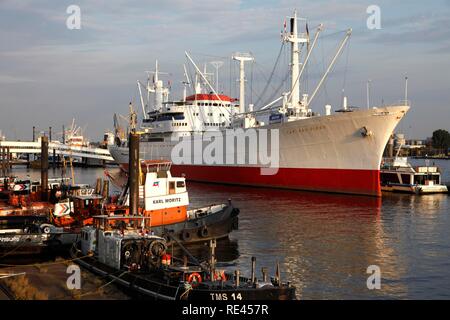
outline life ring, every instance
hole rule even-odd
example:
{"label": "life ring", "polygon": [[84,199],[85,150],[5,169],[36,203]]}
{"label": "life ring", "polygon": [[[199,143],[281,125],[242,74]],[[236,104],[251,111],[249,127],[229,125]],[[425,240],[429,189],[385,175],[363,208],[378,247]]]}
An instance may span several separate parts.
{"label": "life ring", "polygon": [[209,233],[209,231],[207,227],[205,226],[199,230],[199,235],[203,238],[204,238],[208,237]]}
{"label": "life ring", "polygon": [[186,230],[184,230],[181,234],[181,238],[183,241],[187,241],[190,240],[191,236],[190,232]]}
{"label": "life ring", "polygon": [[202,279],[200,274],[196,272],[192,273],[191,273],[188,277],[187,281],[192,285],[194,281],[194,279],[196,279],[195,283],[198,284],[202,282]]}

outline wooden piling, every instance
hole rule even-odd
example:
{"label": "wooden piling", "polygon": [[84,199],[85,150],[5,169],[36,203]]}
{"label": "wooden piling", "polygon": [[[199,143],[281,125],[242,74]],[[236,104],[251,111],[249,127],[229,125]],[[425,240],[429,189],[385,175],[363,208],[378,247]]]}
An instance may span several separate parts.
{"label": "wooden piling", "polygon": [[10,147],[6,147],[7,159],[7,174],[9,175],[11,174],[12,164],[12,153],[10,151]]}
{"label": "wooden piling", "polygon": [[49,165],[48,160],[48,137],[42,135],[41,140],[41,200],[44,201],[48,201],[48,169]]}
{"label": "wooden piling", "polygon": [[102,178],[97,178],[96,182],[95,193],[96,194],[100,195],[102,190]]}
{"label": "wooden piling", "polygon": [[140,164],[139,155],[139,135],[133,132],[129,134],[129,170],[128,179],[130,199],[129,206],[131,215],[138,215],[139,195],[139,169]]}
{"label": "wooden piling", "polygon": [[5,158],[5,147],[1,147],[0,149],[1,163],[1,167],[2,177],[6,177],[6,173]]}

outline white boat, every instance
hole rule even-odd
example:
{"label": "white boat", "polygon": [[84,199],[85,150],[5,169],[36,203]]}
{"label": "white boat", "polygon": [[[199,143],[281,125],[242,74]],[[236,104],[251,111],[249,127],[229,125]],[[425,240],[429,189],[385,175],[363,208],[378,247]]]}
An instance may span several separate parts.
{"label": "white boat", "polygon": [[434,166],[429,166],[428,159],[425,166],[418,166],[414,167],[408,162],[406,157],[386,158],[381,167],[380,175],[381,181],[381,187],[383,191],[398,192],[418,194],[447,193],[448,189],[446,185],[443,185],[441,181],[441,174],[438,167]]}
{"label": "white boat", "polygon": [[[169,89],[164,87],[156,67],[153,83],[149,81],[146,87],[148,93],[154,96],[153,106],[150,111],[141,98],[144,115],[141,140],[141,159],[171,159],[173,163],[172,170],[175,175],[184,175],[188,180],[218,183],[306,190],[381,196],[380,179],[380,165],[383,152],[391,133],[409,109],[408,102],[403,102],[390,106],[373,107],[365,109],[349,107],[346,96],[333,114],[330,105],[324,106],[324,115],[312,111],[311,104],[350,37],[351,29],[347,31],[334,57],[314,90],[309,94],[300,90],[300,81],[323,26],[319,26],[313,39],[310,39],[309,32],[298,32],[296,11],[290,21],[290,32],[283,32],[283,40],[290,45],[291,53],[290,70],[290,91],[268,104],[257,108],[245,104],[245,62],[254,58],[245,54],[236,54],[232,57],[240,63],[240,100],[218,93],[208,80],[205,73],[200,70],[186,51],[186,56],[195,68],[195,81],[192,95],[187,96],[185,87],[182,100],[169,102]],[[193,161],[183,163],[175,161],[172,156],[175,147],[178,143],[173,137],[188,139],[195,145],[198,141],[205,151],[205,134],[213,132],[221,133],[223,141],[245,139],[251,129],[279,130],[278,146],[279,158],[275,174],[261,174],[261,169],[272,166],[258,159],[254,164],[247,160],[253,156],[251,148],[240,151],[235,149],[229,154],[232,159],[247,159],[242,164],[237,161],[208,162],[200,156],[200,162],[196,159],[200,152],[193,151]],[[126,171],[128,163],[128,149],[125,142],[116,138],[116,144],[108,146],[112,156]],[[217,150],[218,159],[225,159],[228,150]],[[191,79],[186,75],[186,87],[191,86]],[[140,91],[142,85],[138,83]]]}

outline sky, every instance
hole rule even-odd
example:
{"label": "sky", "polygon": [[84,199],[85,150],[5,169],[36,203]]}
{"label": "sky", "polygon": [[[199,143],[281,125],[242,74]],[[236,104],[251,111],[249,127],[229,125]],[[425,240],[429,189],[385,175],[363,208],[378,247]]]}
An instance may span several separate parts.
{"label": "sky", "polygon": [[[167,0],[163,1],[111,0],[82,1],[78,0],[0,0],[0,129],[8,139],[31,140],[33,125],[40,131],[46,131],[52,125],[55,139],[61,132],[62,124],[69,125],[73,118],[92,142],[101,140],[104,132],[111,129],[114,112],[127,115],[129,101],[140,111],[139,98],[136,81],[146,79],[145,71],[153,69],[157,58],[161,70],[170,73],[162,78],[172,83],[172,99],[180,98],[182,94],[184,51],[189,51],[199,66],[207,63],[209,73],[213,71],[210,61],[223,60],[225,65],[220,69],[219,89],[237,98],[237,64],[230,59],[233,52],[251,52],[256,62],[247,67],[247,101],[258,102],[256,108],[267,102],[281,82],[288,67],[289,53],[286,46],[282,49],[273,80],[263,94],[262,91],[280,52],[283,21],[297,8],[300,17],[306,17],[311,34],[319,23],[324,23],[324,30],[313,54],[302,86],[307,92],[311,92],[348,28],[353,28],[352,35],[332,73],[311,107],[315,111],[323,114],[324,104],[331,104],[334,110],[340,108],[343,89],[351,106],[366,107],[366,84],[371,79],[370,101],[372,106],[396,103],[404,98],[405,76],[409,79],[408,95],[412,108],[397,129],[409,137],[418,139],[431,136],[433,130],[441,128],[450,131],[450,0],[409,1],[361,0],[272,1],[268,0]],[[81,11],[81,29],[68,30],[66,22],[70,15],[66,11],[69,5],[78,5]],[[372,4],[380,7],[381,29],[370,29],[366,26],[369,15],[366,10]]]}

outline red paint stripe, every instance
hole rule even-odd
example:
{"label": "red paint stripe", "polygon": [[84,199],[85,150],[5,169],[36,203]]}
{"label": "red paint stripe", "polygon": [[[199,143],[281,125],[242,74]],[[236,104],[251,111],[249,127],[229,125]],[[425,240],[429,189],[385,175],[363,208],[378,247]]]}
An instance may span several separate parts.
{"label": "red paint stripe", "polygon": [[[187,180],[226,184],[245,185],[252,186],[315,191],[376,196],[381,196],[380,175],[379,170],[326,169],[310,169],[288,168],[279,168],[277,175],[260,175],[260,168],[254,167],[209,166],[197,165],[172,165],[171,172],[173,176],[178,176],[185,175]],[[122,167],[127,171],[128,165],[123,163]]]}
{"label": "red paint stripe", "polygon": [[309,169],[287,168],[280,168],[276,175],[260,175],[260,168],[246,167],[179,165],[173,165],[171,170],[172,176],[180,176],[184,174],[188,180],[218,183],[257,186],[329,192],[355,194],[375,196],[381,196],[381,190],[379,176],[379,170],[360,170],[338,169]]}
{"label": "red paint stripe", "polygon": [[187,101],[202,100],[223,101],[230,102],[234,101],[233,99],[228,96],[219,94],[218,95],[220,99],[219,100],[215,94],[195,94],[197,95],[192,95],[187,97],[186,99]]}

